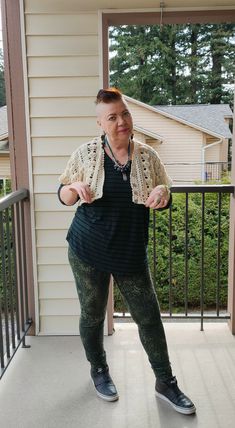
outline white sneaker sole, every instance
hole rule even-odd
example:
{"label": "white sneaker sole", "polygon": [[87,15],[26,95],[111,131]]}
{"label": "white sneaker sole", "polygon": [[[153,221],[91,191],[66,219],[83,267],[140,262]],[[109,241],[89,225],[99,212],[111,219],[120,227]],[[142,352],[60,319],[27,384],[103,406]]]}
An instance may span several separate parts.
{"label": "white sneaker sole", "polygon": [[118,400],[119,398],[119,396],[118,395],[112,396],[107,396],[100,393],[96,390],[97,395],[102,399],[106,401],[113,402]]}
{"label": "white sneaker sole", "polygon": [[196,407],[194,406],[190,408],[183,408],[179,406],[176,405],[168,399],[168,398],[161,394],[156,391],[155,390],[155,395],[159,398],[160,398],[165,401],[169,404],[178,412],[182,414],[188,415],[193,414],[196,412]]}
{"label": "white sneaker sole", "polygon": [[111,396],[104,395],[98,391],[97,390],[95,386],[94,384],[94,386],[95,390],[98,397],[106,401],[113,402],[113,401],[117,401],[119,399],[119,395],[118,394]]}

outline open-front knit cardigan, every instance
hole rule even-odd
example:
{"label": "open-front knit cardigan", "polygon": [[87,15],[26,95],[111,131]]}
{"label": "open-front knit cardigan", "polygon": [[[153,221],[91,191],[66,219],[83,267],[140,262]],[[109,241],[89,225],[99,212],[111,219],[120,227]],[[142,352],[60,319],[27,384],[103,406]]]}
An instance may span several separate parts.
{"label": "open-front knit cardigan", "polygon": [[[103,197],[103,185],[105,176],[104,171],[104,151],[101,138],[98,137],[78,147],[72,154],[63,173],[59,178],[60,183],[65,185],[70,184],[76,181],[82,181],[90,186],[92,198],[92,202],[97,199]],[[155,150],[146,144],[133,140],[134,144],[134,149],[132,157],[132,164],[130,178],[130,182],[132,190],[132,202],[139,204],[144,204],[153,188],[161,184],[172,186],[172,181],[166,172],[165,168],[159,156]],[[78,206],[85,202],[82,198],[78,200]]]}

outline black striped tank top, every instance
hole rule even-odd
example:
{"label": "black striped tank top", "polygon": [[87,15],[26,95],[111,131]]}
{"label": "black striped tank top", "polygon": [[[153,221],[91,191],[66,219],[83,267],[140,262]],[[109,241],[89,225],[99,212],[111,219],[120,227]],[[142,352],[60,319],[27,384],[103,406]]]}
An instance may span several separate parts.
{"label": "black striped tank top", "polygon": [[66,238],[73,251],[84,261],[102,271],[120,274],[131,274],[143,270],[147,263],[147,254],[149,211],[143,204],[136,204],[132,202],[132,193],[130,183],[130,171],[127,172],[127,181],[124,181],[121,172],[114,169],[114,164],[111,158],[105,153],[104,163],[105,177],[102,197],[90,204],[85,203],[78,207]]}

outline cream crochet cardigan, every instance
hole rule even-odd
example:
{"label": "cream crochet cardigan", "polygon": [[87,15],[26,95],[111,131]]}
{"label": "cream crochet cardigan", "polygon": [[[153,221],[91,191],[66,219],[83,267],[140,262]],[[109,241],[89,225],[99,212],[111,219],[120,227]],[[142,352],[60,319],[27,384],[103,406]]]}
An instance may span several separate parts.
{"label": "cream crochet cardigan", "polygon": [[[104,172],[104,151],[102,147],[102,142],[100,137],[98,137],[78,147],[72,154],[63,173],[59,178],[59,182],[65,185],[70,184],[76,181],[83,181],[90,186],[92,194],[92,201],[101,198],[103,194]],[[160,184],[164,184],[170,187],[172,184],[172,180],[167,174],[164,166],[155,150],[146,144],[134,140],[134,149],[132,159],[132,164],[130,178],[130,182],[132,190],[132,202],[139,204],[144,204],[153,188]],[[78,206],[84,203],[84,199],[79,199]]]}

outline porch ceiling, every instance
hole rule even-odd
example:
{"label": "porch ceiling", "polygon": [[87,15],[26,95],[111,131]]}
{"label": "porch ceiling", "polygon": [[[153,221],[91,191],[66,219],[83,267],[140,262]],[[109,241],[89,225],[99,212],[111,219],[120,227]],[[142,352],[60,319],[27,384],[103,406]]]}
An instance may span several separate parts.
{"label": "porch ceiling", "polygon": [[[160,7],[160,0],[140,0],[119,0],[119,3],[115,0],[85,0],[74,0],[69,2],[69,8],[66,0],[41,0],[40,2],[37,0],[26,0],[25,2],[26,14],[28,10],[30,13],[42,11],[44,14],[47,10],[48,13],[58,11],[67,11],[71,8],[71,12],[76,10],[79,11],[86,10],[111,9],[115,12],[115,9],[146,9],[151,8],[156,9]],[[235,8],[235,0],[168,0],[163,3],[165,3],[165,10],[168,10],[172,8],[182,8],[186,9],[191,8],[203,8],[201,9],[210,8]]]}

